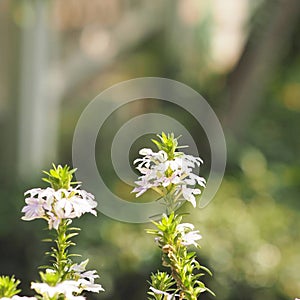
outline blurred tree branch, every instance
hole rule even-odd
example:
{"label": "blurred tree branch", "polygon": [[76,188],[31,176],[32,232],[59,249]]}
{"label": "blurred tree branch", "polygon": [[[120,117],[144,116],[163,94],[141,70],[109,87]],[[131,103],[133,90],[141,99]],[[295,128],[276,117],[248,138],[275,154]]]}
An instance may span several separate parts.
{"label": "blurred tree branch", "polygon": [[228,84],[228,95],[231,104],[225,122],[227,128],[235,134],[240,135],[247,125],[249,120],[263,98],[265,87],[268,83],[273,71],[278,64],[290,46],[290,41],[294,32],[297,28],[296,23],[300,13],[300,0],[279,0],[277,1],[268,1],[267,4],[270,10],[262,25],[259,24],[251,33],[246,46],[239,62],[237,66],[229,77]]}

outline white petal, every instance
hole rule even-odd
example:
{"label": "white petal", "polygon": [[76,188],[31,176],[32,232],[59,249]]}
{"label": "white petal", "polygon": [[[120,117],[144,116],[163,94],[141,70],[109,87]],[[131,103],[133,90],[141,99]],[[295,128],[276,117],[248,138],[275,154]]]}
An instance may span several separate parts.
{"label": "white petal", "polygon": [[139,153],[141,155],[146,156],[144,155],[149,155],[153,154],[153,153],[152,149],[148,148],[144,148],[140,150]]}

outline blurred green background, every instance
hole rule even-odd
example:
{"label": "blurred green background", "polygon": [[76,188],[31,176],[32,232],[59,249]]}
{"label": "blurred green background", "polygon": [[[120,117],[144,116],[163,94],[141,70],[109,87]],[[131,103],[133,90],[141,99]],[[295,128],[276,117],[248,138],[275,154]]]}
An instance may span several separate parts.
{"label": "blurred green background", "polygon": [[[195,223],[203,236],[202,247],[198,254],[199,260],[214,272],[213,279],[206,275],[205,282],[217,295],[216,299],[245,300],[293,299],[300,296],[300,45],[300,0],[163,0],[159,1],[113,0],[0,0],[0,162],[0,274],[15,274],[22,282],[23,294],[33,293],[29,290],[30,281],[39,279],[36,267],[43,264],[47,245],[39,241],[47,235],[43,221],[26,222],[20,220],[24,200],[23,193],[29,188],[46,185],[40,181],[41,169],[49,169],[52,163],[72,164],[72,137],[78,118],[88,103],[100,92],[116,83],[133,78],[147,76],[165,77],[183,82],[202,94],[219,117],[225,133],[228,150],[227,168],[223,182],[215,198],[206,208],[194,210],[186,206],[190,213],[187,219]],[[146,299],[147,279],[160,265],[160,257],[152,238],[144,232],[151,224],[128,224],[113,220],[99,213],[99,217],[87,216],[73,222],[83,229],[77,241],[77,252],[90,259],[90,268],[97,269],[106,292],[98,295],[87,295],[92,299]],[[197,142],[199,152],[206,162],[203,172],[206,176],[209,170],[210,150],[201,130],[188,115],[177,108],[158,101],[141,101],[123,107],[112,115],[103,136],[106,145],[97,145],[100,153],[109,151],[113,135],[124,122],[134,116],[149,112],[167,113],[184,124]],[[117,179],[110,165],[101,164],[106,171],[107,184],[118,194],[130,198],[130,188]],[[138,140],[130,153],[136,157],[138,147],[143,146],[143,140]],[[200,299],[214,299],[209,294]]]}

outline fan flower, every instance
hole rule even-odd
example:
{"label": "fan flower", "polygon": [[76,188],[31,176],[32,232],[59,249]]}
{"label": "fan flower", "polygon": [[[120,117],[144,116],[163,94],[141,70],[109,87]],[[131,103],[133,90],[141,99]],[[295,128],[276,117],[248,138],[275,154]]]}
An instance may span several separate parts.
{"label": "fan flower", "polygon": [[145,156],[135,160],[133,164],[137,164],[136,169],[142,174],[136,182],[137,187],[134,188],[132,192],[137,193],[135,197],[138,197],[148,190],[152,189],[159,193],[163,197],[168,193],[170,193],[170,188],[175,197],[175,202],[182,199],[190,202],[196,208],[196,202],[195,195],[199,195],[202,191],[198,188],[195,188],[195,184],[204,187],[206,182],[204,178],[192,173],[193,169],[197,166],[199,167],[203,161],[198,157],[187,155],[181,152],[175,152],[171,157],[163,149],[158,152],[153,152],[151,149],[145,148],[140,150],[139,154]]}
{"label": "fan flower", "polygon": [[21,219],[28,221],[40,218],[47,220],[49,229],[58,229],[62,219],[72,219],[76,217],[78,218],[85,213],[90,213],[96,216],[97,214],[95,208],[97,205],[93,195],[85,191],[78,188],[61,189],[55,190],[49,187],[45,189],[37,188],[29,190],[25,193],[26,198],[25,201],[27,205],[23,207],[22,211],[25,215]]}
{"label": "fan flower", "polygon": [[171,294],[157,289],[156,289],[152,287],[148,288],[155,294],[159,295],[163,295],[167,297],[166,299],[169,300],[177,299],[176,298],[175,296],[180,296],[178,295]]}
{"label": "fan flower", "polygon": [[87,291],[96,292],[104,291],[103,287],[99,284],[95,284],[94,282],[96,278],[99,278],[99,276],[95,270],[86,271],[86,266],[88,262],[88,259],[78,264],[74,264],[71,268],[71,270],[75,272],[74,276],[79,278],[78,283],[80,284],[80,288]]}
{"label": "fan flower", "polygon": [[197,247],[199,246],[197,242],[195,241],[202,239],[202,237],[199,232],[198,230],[194,231],[193,232],[194,226],[195,225],[188,223],[181,223],[183,224],[178,224],[176,228],[180,233],[181,235],[181,244],[185,246],[193,245]]}
{"label": "fan flower", "polygon": [[76,294],[78,294],[82,291],[79,287],[79,283],[77,281],[71,280],[67,280],[60,283],[59,283],[55,286],[51,286],[46,283],[40,283],[32,282],[31,284],[31,288],[35,290],[37,293],[41,295],[47,299],[60,296],[60,295],[64,295],[64,299],[71,300],[75,299],[76,300],[83,300],[86,298],[82,296],[76,296]]}

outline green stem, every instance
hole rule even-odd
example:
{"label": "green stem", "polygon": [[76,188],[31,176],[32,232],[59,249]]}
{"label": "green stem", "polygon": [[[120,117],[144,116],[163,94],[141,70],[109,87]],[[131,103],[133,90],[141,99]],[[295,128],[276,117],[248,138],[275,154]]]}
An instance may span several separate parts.
{"label": "green stem", "polygon": [[71,244],[67,240],[67,234],[69,221],[67,220],[62,220],[57,230],[57,239],[55,240],[56,244],[56,260],[55,264],[57,269],[57,271],[61,280],[64,280],[66,275],[68,272],[68,260],[69,262],[67,249]]}
{"label": "green stem", "polygon": [[166,204],[166,212],[168,216],[173,212],[175,212],[177,208],[174,199],[173,195],[171,191],[170,191],[165,195],[164,200]]}
{"label": "green stem", "polygon": [[[194,255],[188,255],[187,247],[183,245],[175,238],[174,234],[176,230],[173,224],[168,225],[170,226],[166,226],[164,233],[165,235],[165,245],[162,246],[163,258],[162,256],[164,266],[169,267],[171,271],[171,275],[176,283],[176,285],[180,295],[180,299],[197,300],[197,294],[195,290],[195,281],[192,275],[194,268],[193,263]],[[175,215],[173,222],[177,220],[179,225],[181,219],[178,219],[178,215]]]}

